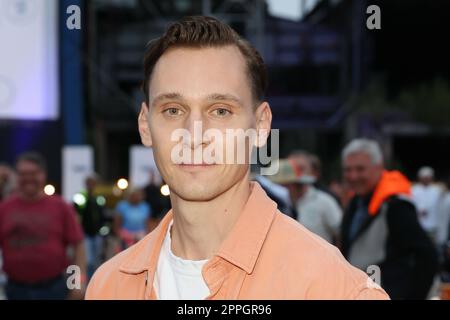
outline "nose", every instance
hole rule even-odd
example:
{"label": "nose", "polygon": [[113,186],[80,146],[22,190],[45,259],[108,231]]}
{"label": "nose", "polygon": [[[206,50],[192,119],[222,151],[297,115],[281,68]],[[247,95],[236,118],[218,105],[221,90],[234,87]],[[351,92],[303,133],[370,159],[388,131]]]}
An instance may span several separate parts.
{"label": "nose", "polygon": [[344,170],[344,177],[346,180],[351,182],[356,180],[357,178],[357,174],[356,170],[355,170],[348,168]]}
{"label": "nose", "polygon": [[189,133],[189,138],[185,141],[185,145],[193,150],[194,150],[206,143],[204,140],[205,122],[202,115],[201,111],[192,111],[186,119],[185,128]]}

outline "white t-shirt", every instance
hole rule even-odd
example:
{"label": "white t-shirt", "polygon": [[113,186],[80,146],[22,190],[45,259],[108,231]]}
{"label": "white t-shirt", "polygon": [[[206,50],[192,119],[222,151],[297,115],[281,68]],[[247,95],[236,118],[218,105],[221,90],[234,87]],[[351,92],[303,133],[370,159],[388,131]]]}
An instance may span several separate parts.
{"label": "white t-shirt", "polygon": [[434,232],[437,226],[438,214],[438,205],[439,199],[441,195],[441,189],[435,185],[431,185],[425,186],[421,184],[417,184],[412,187],[412,197],[417,209],[419,216],[419,221],[424,229],[429,232]]}
{"label": "white t-shirt", "polygon": [[449,238],[450,220],[450,192],[446,192],[441,198],[439,204],[437,230],[437,244],[441,245],[445,244]]}
{"label": "white t-shirt", "polygon": [[342,211],[337,202],[332,196],[310,185],[304,196],[298,200],[297,205],[298,221],[309,230],[331,243],[334,237],[338,234],[343,214]]}
{"label": "white t-shirt", "polygon": [[161,249],[154,280],[154,286],[157,298],[160,300],[202,300],[209,296],[210,292],[208,287],[205,282],[202,275],[202,269],[208,260],[201,260],[197,261],[191,260],[184,260],[174,255],[171,249],[171,231],[173,220],[169,226]]}

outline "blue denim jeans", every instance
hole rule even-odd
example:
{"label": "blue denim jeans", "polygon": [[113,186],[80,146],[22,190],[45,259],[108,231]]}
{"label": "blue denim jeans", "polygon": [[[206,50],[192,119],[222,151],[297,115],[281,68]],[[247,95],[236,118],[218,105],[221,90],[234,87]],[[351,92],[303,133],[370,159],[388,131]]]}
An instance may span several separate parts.
{"label": "blue denim jeans", "polygon": [[90,279],[95,271],[99,266],[101,262],[101,257],[103,241],[102,237],[98,235],[96,236],[89,236],[85,234],[85,238],[84,239],[86,256],[87,266],[87,275],[89,279]]}
{"label": "blue denim jeans", "polygon": [[68,291],[65,277],[62,276],[59,278],[49,282],[48,284],[36,286],[37,285],[29,285],[16,283],[12,281],[8,281],[5,288],[6,296],[8,300],[65,300],[67,296]]}

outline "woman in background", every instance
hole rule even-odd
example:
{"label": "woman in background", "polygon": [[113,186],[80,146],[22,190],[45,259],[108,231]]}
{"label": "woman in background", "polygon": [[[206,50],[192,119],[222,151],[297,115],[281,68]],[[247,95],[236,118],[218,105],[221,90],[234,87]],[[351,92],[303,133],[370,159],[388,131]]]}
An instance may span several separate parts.
{"label": "woman in background", "polygon": [[123,249],[127,248],[141,239],[149,232],[149,227],[151,215],[151,209],[148,203],[144,199],[143,191],[139,189],[130,189],[126,198],[118,203],[116,207],[116,214],[114,220],[114,232],[121,240]]}

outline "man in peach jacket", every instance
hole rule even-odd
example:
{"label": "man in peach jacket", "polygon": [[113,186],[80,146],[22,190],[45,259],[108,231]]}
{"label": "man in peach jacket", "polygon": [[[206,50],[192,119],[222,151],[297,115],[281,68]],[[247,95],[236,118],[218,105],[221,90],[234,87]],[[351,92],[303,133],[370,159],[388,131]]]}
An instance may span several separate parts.
{"label": "man in peach jacket", "polygon": [[[388,299],[388,295],[363,272],[351,266],[337,249],[278,211],[276,205],[256,182],[251,182],[249,176],[249,161],[239,162],[178,161],[174,155],[181,142],[172,137],[179,128],[195,137],[180,145],[183,152],[194,152],[213,145],[220,139],[212,139],[209,134],[196,135],[200,122],[202,130],[214,129],[224,134],[228,130],[255,130],[258,136],[254,145],[258,147],[265,143],[271,126],[272,112],[264,97],[267,80],[264,63],[258,52],[227,25],[213,18],[198,16],[185,18],[170,25],[161,37],[149,43],[144,62],[145,78],[143,87],[146,99],[142,106],[138,121],[140,134],[144,145],[152,148],[157,166],[164,180],[169,185],[172,208],[156,229],[135,245],[111,259],[98,269],[88,286],[86,299]],[[249,144],[247,139],[245,143],[232,147],[234,151]],[[228,143],[223,152],[231,151]]]}

